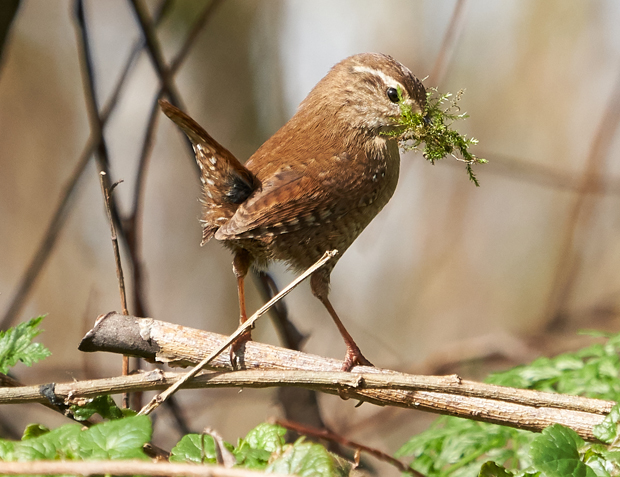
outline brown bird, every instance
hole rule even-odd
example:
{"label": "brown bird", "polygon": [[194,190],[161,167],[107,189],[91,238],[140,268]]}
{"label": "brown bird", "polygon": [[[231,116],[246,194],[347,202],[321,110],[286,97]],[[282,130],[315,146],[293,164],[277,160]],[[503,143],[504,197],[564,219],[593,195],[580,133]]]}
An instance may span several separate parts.
{"label": "brown bird", "polygon": [[[335,65],[301,103],[295,115],[254,153],[244,166],[191,118],[168,102],[160,101],[163,112],[184,131],[192,143],[201,172],[203,245],[214,237],[234,252],[233,268],[237,281],[241,323],[247,320],[244,291],[244,279],[251,265],[262,268],[275,259],[286,262],[293,270],[306,270],[328,250],[338,249],[339,255],[311,277],[311,291],[326,307],[343,338],[347,348],[343,369],[349,370],[357,364],[371,365],[343,325],[328,298],[330,274],[337,260],[390,199],[397,185],[400,162],[398,137],[388,133],[399,133],[400,103],[404,102],[420,114],[426,105],[426,92],[421,82],[405,67],[388,55],[368,53],[351,56]],[[250,338],[249,331],[231,352],[231,359],[242,342]]]}

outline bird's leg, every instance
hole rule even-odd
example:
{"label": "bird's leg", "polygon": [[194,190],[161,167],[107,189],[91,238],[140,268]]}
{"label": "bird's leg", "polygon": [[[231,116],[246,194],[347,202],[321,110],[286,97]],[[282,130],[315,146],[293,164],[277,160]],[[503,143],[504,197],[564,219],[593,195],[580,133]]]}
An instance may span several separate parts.
{"label": "bird's leg", "polygon": [[329,270],[326,275],[321,270],[312,274],[311,283],[311,288],[313,293],[323,304],[329,313],[336,325],[344,341],[347,348],[346,354],[344,360],[343,371],[350,371],[353,367],[357,365],[374,366],[371,362],[364,357],[354,340],[344,326],[330,302],[328,298],[329,286]]}
{"label": "bird's leg", "polygon": [[[237,279],[237,283],[240,317],[240,324],[247,322],[247,316],[245,302],[245,279],[252,261],[252,256],[245,250],[241,249],[235,253],[233,264],[233,271]],[[232,366],[236,368],[242,367],[242,356],[245,343],[251,339],[251,331],[247,330],[236,339],[232,344],[230,350],[230,357]]]}

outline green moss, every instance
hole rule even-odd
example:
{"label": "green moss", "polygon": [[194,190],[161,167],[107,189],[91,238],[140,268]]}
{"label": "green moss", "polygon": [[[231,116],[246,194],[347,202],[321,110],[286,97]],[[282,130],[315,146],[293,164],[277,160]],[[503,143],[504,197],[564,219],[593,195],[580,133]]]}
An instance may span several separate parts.
{"label": "green moss", "polygon": [[[400,146],[404,150],[419,150],[422,143],[424,143],[423,156],[432,163],[449,155],[455,159],[465,163],[469,178],[478,187],[479,183],[473,171],[473,165],[487,163],[485,159],[479,158],[469,152],[469,147],[479,143],[474,137],[468,138],[451,128],[453,122],[469,117],[464,113],[460,114],[458,103],[462,96],[463,89],[453,96],[449,93],[440,95],[435,88],[429,88],[427,92],[427,105],[422,113],[414,113],[411,106],[400,100],[401,116],[398,124],[403,128],[391,134],[398,137]],[[402,100],[402,91],[398,91]]]}

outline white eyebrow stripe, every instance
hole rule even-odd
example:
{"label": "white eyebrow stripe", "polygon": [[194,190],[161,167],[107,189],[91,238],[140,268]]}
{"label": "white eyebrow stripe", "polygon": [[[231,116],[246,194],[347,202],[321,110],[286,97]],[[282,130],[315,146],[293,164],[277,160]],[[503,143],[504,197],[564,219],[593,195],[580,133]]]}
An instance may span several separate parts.
{"label": "white eyebrow stripe", "polygon": [[387,75],[382,71],[378,70],[365,66],[358,65],[353,67],[355,71],[359,72],[372,74],[381,78],[386,85],[394,87],[400,87],[403,92],[406,90],[403,85],[392,77]]}

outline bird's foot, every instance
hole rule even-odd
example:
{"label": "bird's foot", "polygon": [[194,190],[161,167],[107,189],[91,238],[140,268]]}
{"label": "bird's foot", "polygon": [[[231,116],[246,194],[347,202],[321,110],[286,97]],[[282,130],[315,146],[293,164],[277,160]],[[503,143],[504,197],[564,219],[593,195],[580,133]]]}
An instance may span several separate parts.
{"label": "bird's foot", "polygon": [[354,367],[359,365],[362,366],[366,366],[375,367],[368,359],[366,359],[357,346],[349,346],[346,353],[343,366],[341,371],[349,372]]}
{"label": "bird's foot", "polygon": [[251,335],[251,331],[248,330],[240,335],[235,341],[231,344],[229,353],[231,365],[233,369],[238,370],[244,368],[244,361],[245,345],[247,342],[252,340]]}

